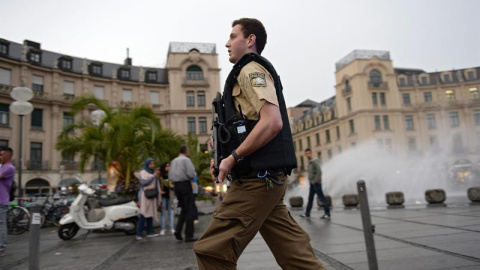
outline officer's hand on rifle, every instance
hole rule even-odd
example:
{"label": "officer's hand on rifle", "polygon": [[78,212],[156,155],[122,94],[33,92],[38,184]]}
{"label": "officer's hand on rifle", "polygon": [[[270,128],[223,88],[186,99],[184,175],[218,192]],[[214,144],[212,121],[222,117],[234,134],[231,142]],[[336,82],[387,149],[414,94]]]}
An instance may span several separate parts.
{"label": "officer's hand on rifle", "polygon": [[232,155],[229,155],[228,157],[222,160],[220,164],[219,169],[218,181],[221,183],[223,182],[227,175],[234,166],[235,166],[236,162]]}

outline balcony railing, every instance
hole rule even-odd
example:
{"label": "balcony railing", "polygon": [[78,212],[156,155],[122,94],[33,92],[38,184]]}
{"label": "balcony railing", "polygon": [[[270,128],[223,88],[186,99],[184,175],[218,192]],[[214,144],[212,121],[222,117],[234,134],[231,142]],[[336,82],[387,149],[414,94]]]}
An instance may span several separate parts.
{"label": "balcony railing", "polygon": [[187,76],[183,78],[183,85],[192,86],[198,85],[203,86],[209,86],[208,79],[202,75],[203,76],[193,75],[189,75],[187,72]]}
{"label": "balcony railing", "polygon": [[79,163],[78,161],[68,160],[64,160],[60,162],[60,165],[62,165],[64,170],[78,170],[79,168]]}
{"label": "balcony railing", "polygon": [[466,100],[439,100],[428,102],[412,103],[411,107],[416,108],[414,109],[423,108],[436,108],[440,107],[459,106],[463,106],[471,104],[480,104],[480,99],[468,99]]}
{"label": "balcony railing", "polygon": [[45,160],[28,160],[26,163],[27,169],[30,170],[48,170],[48,166],[49,162]]}
{"label": "balcony railing", "polygon": [[32,84],[32,91],[37,92],[43,92],[44,86],[45,85],[36,84]]}
{"label": "balcony railing", "polygon": [[46,100],[50,100],[51,98],[50,93],[49,93],[42,91],[33,91],[34,97],[34,99]]}
{"label": "balcony railing", "polygon": [[0,84],[0,93],[5,93],[10,94],[10,93],[13,88],[13,86],[9,85]]}
{"label": "balcony railing", "polygon": [[349,95],[352,91],[351,86],[347,86],[346,88],[342,89],[342,92],[343,96]]}
{"label": "balcony railing", "polygon": [[368,82],[368,88],[371,89],[378,89],[387,90],[388,88],[388,83],[386,82],[381,82],[377,83],[372,82]]}
{"label": "balcony railing", "polygon": [[188,71],[186,74],[186,80],[202,80],[204,79],[203,74],[203,72],[199,71]]}

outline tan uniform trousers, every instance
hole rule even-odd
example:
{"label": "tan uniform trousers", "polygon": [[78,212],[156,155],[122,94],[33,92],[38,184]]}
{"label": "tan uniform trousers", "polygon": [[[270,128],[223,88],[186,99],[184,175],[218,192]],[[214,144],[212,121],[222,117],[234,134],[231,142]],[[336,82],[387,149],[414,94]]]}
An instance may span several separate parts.
{"label": "tan uniform trousers", "polygon": [[314,269],[325,269],[322,264],[315,256],[310,243],[310,239],[306,232],[301,228],[291,216],[283,202],[283,198],[287,185],[278,186],[274,184],[274,188],[267,191],[266,180],[252,179],[241,182],[235,181],[229,189],[224,201],[214,211],[212,220],[207,229],[193,247],[200,270],[217,270],[236,269],[237,261],[248,244],[259,230],[281,268],[287,270]]}

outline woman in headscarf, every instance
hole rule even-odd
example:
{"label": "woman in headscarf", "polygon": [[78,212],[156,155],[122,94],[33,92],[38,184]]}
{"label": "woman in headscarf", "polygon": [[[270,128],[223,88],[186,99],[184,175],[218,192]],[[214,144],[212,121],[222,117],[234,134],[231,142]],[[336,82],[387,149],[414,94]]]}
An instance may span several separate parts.
{"label": "woman in headscarf", "polygon": [[[140,186],[138,196],[140,207],[141,212],[139,217],[136,240],[141,240],[144,228],[144,224],[146,223],[146,230],[147,234],[146,237],[155,237],[160,235],[154,232],[153,225],[153,219],[158,220],[157,210],[161,203],[161,190],[160,186],[158,182],[158,178],[160,174],[160,170],[155,170],[155,161],[151,158],[147,158],[143,167],[140,173],[140,180],[139,178]],[[158,195],[156,198],[148,199],[145,195],[144,189],[157,189]]]}
{"label": "woman in headscarf", "polygon": [[168,178],[168,173],[170,165],[168,162],[165,162],[160,165],[160,178],[162,193],[162,198],[161,217],[160,215],[161,223],[161,228],[160,235],[165,235],[166,230],[165,217],[168,212],[168,217],[170,232],[171,230],[172,236],[175,232],[174,228],[173,211],[171,205],[170,195],[170,191],[173,187],[172,182]]}

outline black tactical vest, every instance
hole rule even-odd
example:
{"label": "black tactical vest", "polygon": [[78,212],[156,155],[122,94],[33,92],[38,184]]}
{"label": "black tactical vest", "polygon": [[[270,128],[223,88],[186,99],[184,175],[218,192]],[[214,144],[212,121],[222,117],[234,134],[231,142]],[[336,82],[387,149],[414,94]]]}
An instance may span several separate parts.
{"label": "black tactical vest", "polygon": [[[291,131],[284,98],[282,92],[283,88],[280,79],[271,63],[263,57],[254,53],[250,53],[245,55],[235,64],[226,81],[223,94],[224,107],[226,119],[225,126],[230,132],[230,134],[234,134],[233,122],[244,117],[239,112],[235,106],[232,94],[234,86],[237,81],[237,77],[243,67],[252,61],[256,62],[263,66],[269,72],[273,78],[283,124],[282,130],[268,143],[250,155],[240,162],[232,169],[232,173],[240,176],[249,174],[256,171],[265,170],[281,170],[286,174],[290,174],[292,169],[297,167]],[[227,144],[225,144],[228,154],[238,147],[240,143],[233,135]],[[257,121],[247,120],[247,132],[249,133],[254,127]]]}

